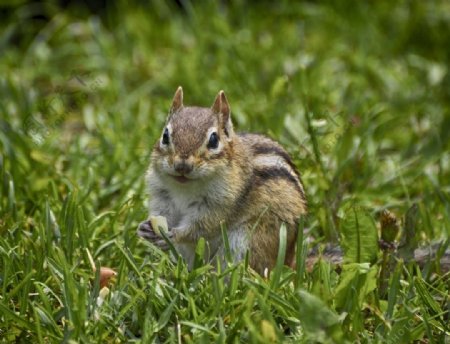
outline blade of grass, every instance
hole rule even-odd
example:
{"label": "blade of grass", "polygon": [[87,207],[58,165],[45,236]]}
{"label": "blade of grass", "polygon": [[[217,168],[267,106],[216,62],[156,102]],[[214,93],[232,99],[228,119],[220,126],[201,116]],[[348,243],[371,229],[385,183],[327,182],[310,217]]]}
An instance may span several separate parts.
{"label": "blade of grass", "polygon": [[279,246],[277,258],[275,267],[271,272],[271,280],[270,285],[271,289],[276,289],[279,284],[282,271],[285,261],[286,250],[287,244],[287,233],[286,224],[282,223],[279,230]]}

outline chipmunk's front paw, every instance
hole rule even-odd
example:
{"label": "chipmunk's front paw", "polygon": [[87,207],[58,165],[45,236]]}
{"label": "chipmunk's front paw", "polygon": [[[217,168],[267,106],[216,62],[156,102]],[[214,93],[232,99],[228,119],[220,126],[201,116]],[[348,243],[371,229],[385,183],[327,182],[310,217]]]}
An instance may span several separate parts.
{"label": "chipmunk's front paw", "polygon": [[[147,240],[156,246],[163,250],[168,250],[169,246],[164,238],[157,234],[153,228],[153,227],[150,220],[147,220],[141,223],[140,223],[138,227],[137,234],[141,237]],[[170,239],[172,238],[172,233],[169,232],[165,234],[167,238]]]}

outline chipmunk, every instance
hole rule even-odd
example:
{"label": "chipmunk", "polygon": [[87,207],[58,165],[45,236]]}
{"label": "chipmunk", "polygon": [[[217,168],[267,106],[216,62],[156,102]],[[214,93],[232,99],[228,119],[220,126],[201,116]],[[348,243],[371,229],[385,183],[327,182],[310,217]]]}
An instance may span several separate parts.
{"label": "chipmunk", "polygon": [[[154,146],[151,156],[151,161],[146,177],[151,198],[149,204],[150,216],[165,216],[169,229],[167,236],[190,267],[193,263],[197,241],[203,236],[209,247],[208,259],[213,262],[218,255],[220,261],[224,262],[225,250],[221,229],[221,224],[226,227],[230,250],[235,261],[243,260],[249,250],[249,265],[261,274],[275,266],[278,251],[280,226],[284,223],[287,228],[287,245],[285,263],[291,262],[294,257],[298,223],[299,219],[307,213],[307,204],[303,185],[299,174],[290,157],[280,144],[267,137],[255,134],[235,133],[232,122],[230,106],[224,92],[219,92],[211,108],[183,106],[183,91],[180,86],[175,93],[169,113],[160,138]],[[163,249],[169,249],[166,241],[156,233],[149,219],[139,225],[137,234]]]}

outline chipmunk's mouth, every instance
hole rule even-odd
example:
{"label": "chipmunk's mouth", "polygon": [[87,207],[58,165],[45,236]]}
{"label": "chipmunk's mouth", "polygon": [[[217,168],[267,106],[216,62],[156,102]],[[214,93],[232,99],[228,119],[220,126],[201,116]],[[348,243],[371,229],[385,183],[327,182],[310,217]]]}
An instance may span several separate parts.
{"label": "chipmunk's mouth", "polygon": [[191,179],[188,178],[182,175],[183,176],[172,176],[177,182],[182,183],[186,183],[190,181]]}

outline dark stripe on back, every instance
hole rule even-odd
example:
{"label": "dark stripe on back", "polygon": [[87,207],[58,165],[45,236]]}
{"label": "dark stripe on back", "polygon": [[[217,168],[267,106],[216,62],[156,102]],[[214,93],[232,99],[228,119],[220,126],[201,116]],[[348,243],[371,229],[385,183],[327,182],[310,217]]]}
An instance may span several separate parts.
{"label": "dark stripe on back", "polygon": [[237,200],[236,199],[235,206],[236,212],[239,212],[240,209],[246,206],[247,201],[250,193],[253,188],[253,178],[249,178],[246,182],[240,193],[240,195]]}
{"label": "dark stripe on back", "polygon": [[253,172],[256,178],[255,185],[261,185],[267,180],[280,178],[290,182],[300,194],[302,196],[302,200],[306,198],[302,189],[299,185],[300,182],[299,179],[292,175],[286,168],[280,167],[267,167],[265,168],[256,168]]}
{"label": "dark stripe on back", "polygon": [[252,149],[255,155],[275,154],[283,158],[288,165],[290,166],[297,176],[299,176],[299,174],[288,153],[281,148],[274,145],[268,145],[256,144],[252,146]]}

